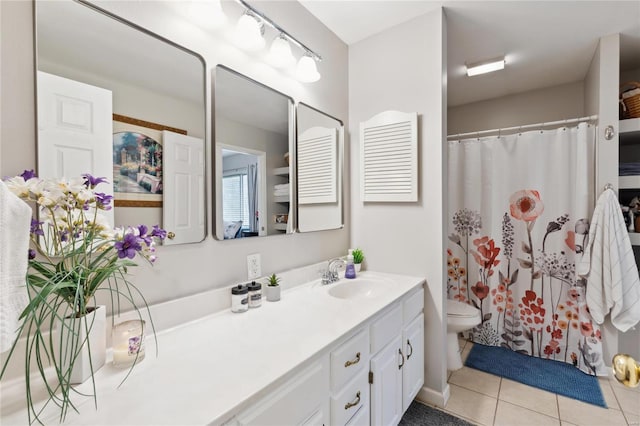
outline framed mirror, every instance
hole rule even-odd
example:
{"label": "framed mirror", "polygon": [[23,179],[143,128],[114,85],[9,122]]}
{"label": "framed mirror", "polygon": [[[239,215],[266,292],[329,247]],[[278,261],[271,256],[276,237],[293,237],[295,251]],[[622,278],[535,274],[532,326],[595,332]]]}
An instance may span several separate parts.
{"label": "framed mirror", "polygon": [[215,238],[222,240],[286,234],[294,232],[295,183],[293,179],[293,102],[291,98],[219,64],[215,70],[215,155],[214,162],[216,210],[215,221]]}
{"label": "framed mirror", "polygon": [[342,121],[303,103],[298,103],[297,108],[297,136],[296,140],[297,170],[297,220],[299,232],[307,232],[323,230],[336,229],[343,227],[343,175],[344,129]]}
{"label": "framed mirror", "polygon": [[102,184],[98,189],[115,197],[112,220],[115,225],[159,224],[175,236],[173,240],[166,240],[165,244],[201,242],[206,236],[205,160],[206,116],[205,62],[200,56],[131,23],[114,16],[91,4],[74,1],[39,1],[35,3],[36,31],[38,158],[38,174],[42,177],[76,177],[86,173],[108,178],[110,189]]}

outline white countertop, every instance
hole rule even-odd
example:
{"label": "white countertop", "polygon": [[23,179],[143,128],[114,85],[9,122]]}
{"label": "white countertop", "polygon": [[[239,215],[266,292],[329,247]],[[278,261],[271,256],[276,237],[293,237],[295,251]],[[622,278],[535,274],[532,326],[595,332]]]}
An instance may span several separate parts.
{"label": "white countertop", "polygon": [[[424,278],[379,273],[366,271],[360,273],[355,280],[340,280],[352,282],[370,279],[385,279],[393,282],[383,293],[371,298],[341,299],[330,296],[328,291],[339,283],[323,286],[317,281],[298,286],[283,293],[281,302],[268,302],[264,299],[261,307],[238,315],[227,310],[157,333],[159,352],[156,358],[153,341],[147,338],[145,359],[137,365],[122,386],[117,388],[128,371],[114,368],[109,362],[95,374],[98,409],[94,408],[93,399],[74,395],[73,400],[81,414],[69,412],[65,424],[118,425],[154,425],[165,424],[198,425],[225,422],[235,413],[266,394],[267,388],[393,302],[424,282]],[[26,424],[26,408],[20,408],[11,412],[11,407],[24,406],[25,395],[13,388],[2,390],[3,410],[0,424]],[[53,406],[51,412],[42,417],[46,424],[58,424],[58,410]],[[90,392],[90,382],[77,387]]]}

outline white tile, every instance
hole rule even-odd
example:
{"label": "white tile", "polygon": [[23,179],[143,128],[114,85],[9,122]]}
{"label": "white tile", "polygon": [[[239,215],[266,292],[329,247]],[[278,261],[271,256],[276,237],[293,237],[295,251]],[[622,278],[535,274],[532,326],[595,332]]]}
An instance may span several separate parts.
{"label": "white tile", "polygon": [[559,418],[559,415],[556,394],[549,392],[517,382],[503,378],[500,389],[499,399],[555,418]]}
{"label": "white tile", "polygon": [[627,412],[623,412],[628,424],[631,426],[636,426],[640,425],[640,415],[636,414],[631,414]]}
{"label": "white tile", "polygon": [[515,425],[522,426],[559,426],[561,421],[557,418],[551,417],[537,412],[526,409],[520,406],[503,401],[498,401],[494,425],[499,426],[511,426]]}
{"label": "white tile", "polygon": [[598,379],[602,393],[608,408],[613,409],[621,410],[620,406],[611,387],[610,381],[606,378],[598,378]]}
{"label": "white tile", "polygon": [[625,387],[625,386],[619,383],[615,383],[611,382],[611,386],[619,404],[622,410],[626,413],[637,415],[640,414],[640,393],[632,388]]}
{"label": "white tile", "polygon": [[462,367],[461,369],[454,371],[449,379],[449,383],[453,384],[496,398],[498,395],[501,377],[468,367]]}
{"label": "white tile", "polygon": [[446,406],[445,410],[455,415],[461,416],[473,422],[483,425],[491,426],[493,423],[497,402],[497,399],[472,391],[466,389],[456,385],[450,385],[450,397]]}
{"label": "white tile", "polygon": [[560,418],[563,421],[567,421],[582,426],[626,426],[627,423],[621,411],[613,409],[607,409],[573,399],[558,395]]}

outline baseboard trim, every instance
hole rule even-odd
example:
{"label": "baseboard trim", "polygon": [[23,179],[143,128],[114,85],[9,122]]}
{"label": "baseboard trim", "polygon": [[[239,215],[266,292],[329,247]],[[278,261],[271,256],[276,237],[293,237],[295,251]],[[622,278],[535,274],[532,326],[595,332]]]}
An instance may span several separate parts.
{"label": "baseboard trim", "polygon": [[439,392],[433,389],[423,386],[417,394],[416,399],[421,402],[441,408],[444,408],[450,396],[450,388],[449,384],[447,384],[442,392]]}

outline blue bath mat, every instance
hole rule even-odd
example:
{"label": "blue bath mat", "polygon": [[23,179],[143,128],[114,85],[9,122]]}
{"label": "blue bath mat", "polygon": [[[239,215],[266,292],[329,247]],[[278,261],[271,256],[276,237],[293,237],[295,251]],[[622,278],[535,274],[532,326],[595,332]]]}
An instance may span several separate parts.
{"label": "blue bath mat", "polygon": [[513,380],[531,386],[585,402],[602,407],[607,408],[600,387],[597,377],[589,375],[566,363],[558,361],[533,357],[515,352],[505,348],[474,344],[465,363],[469,367]]}

